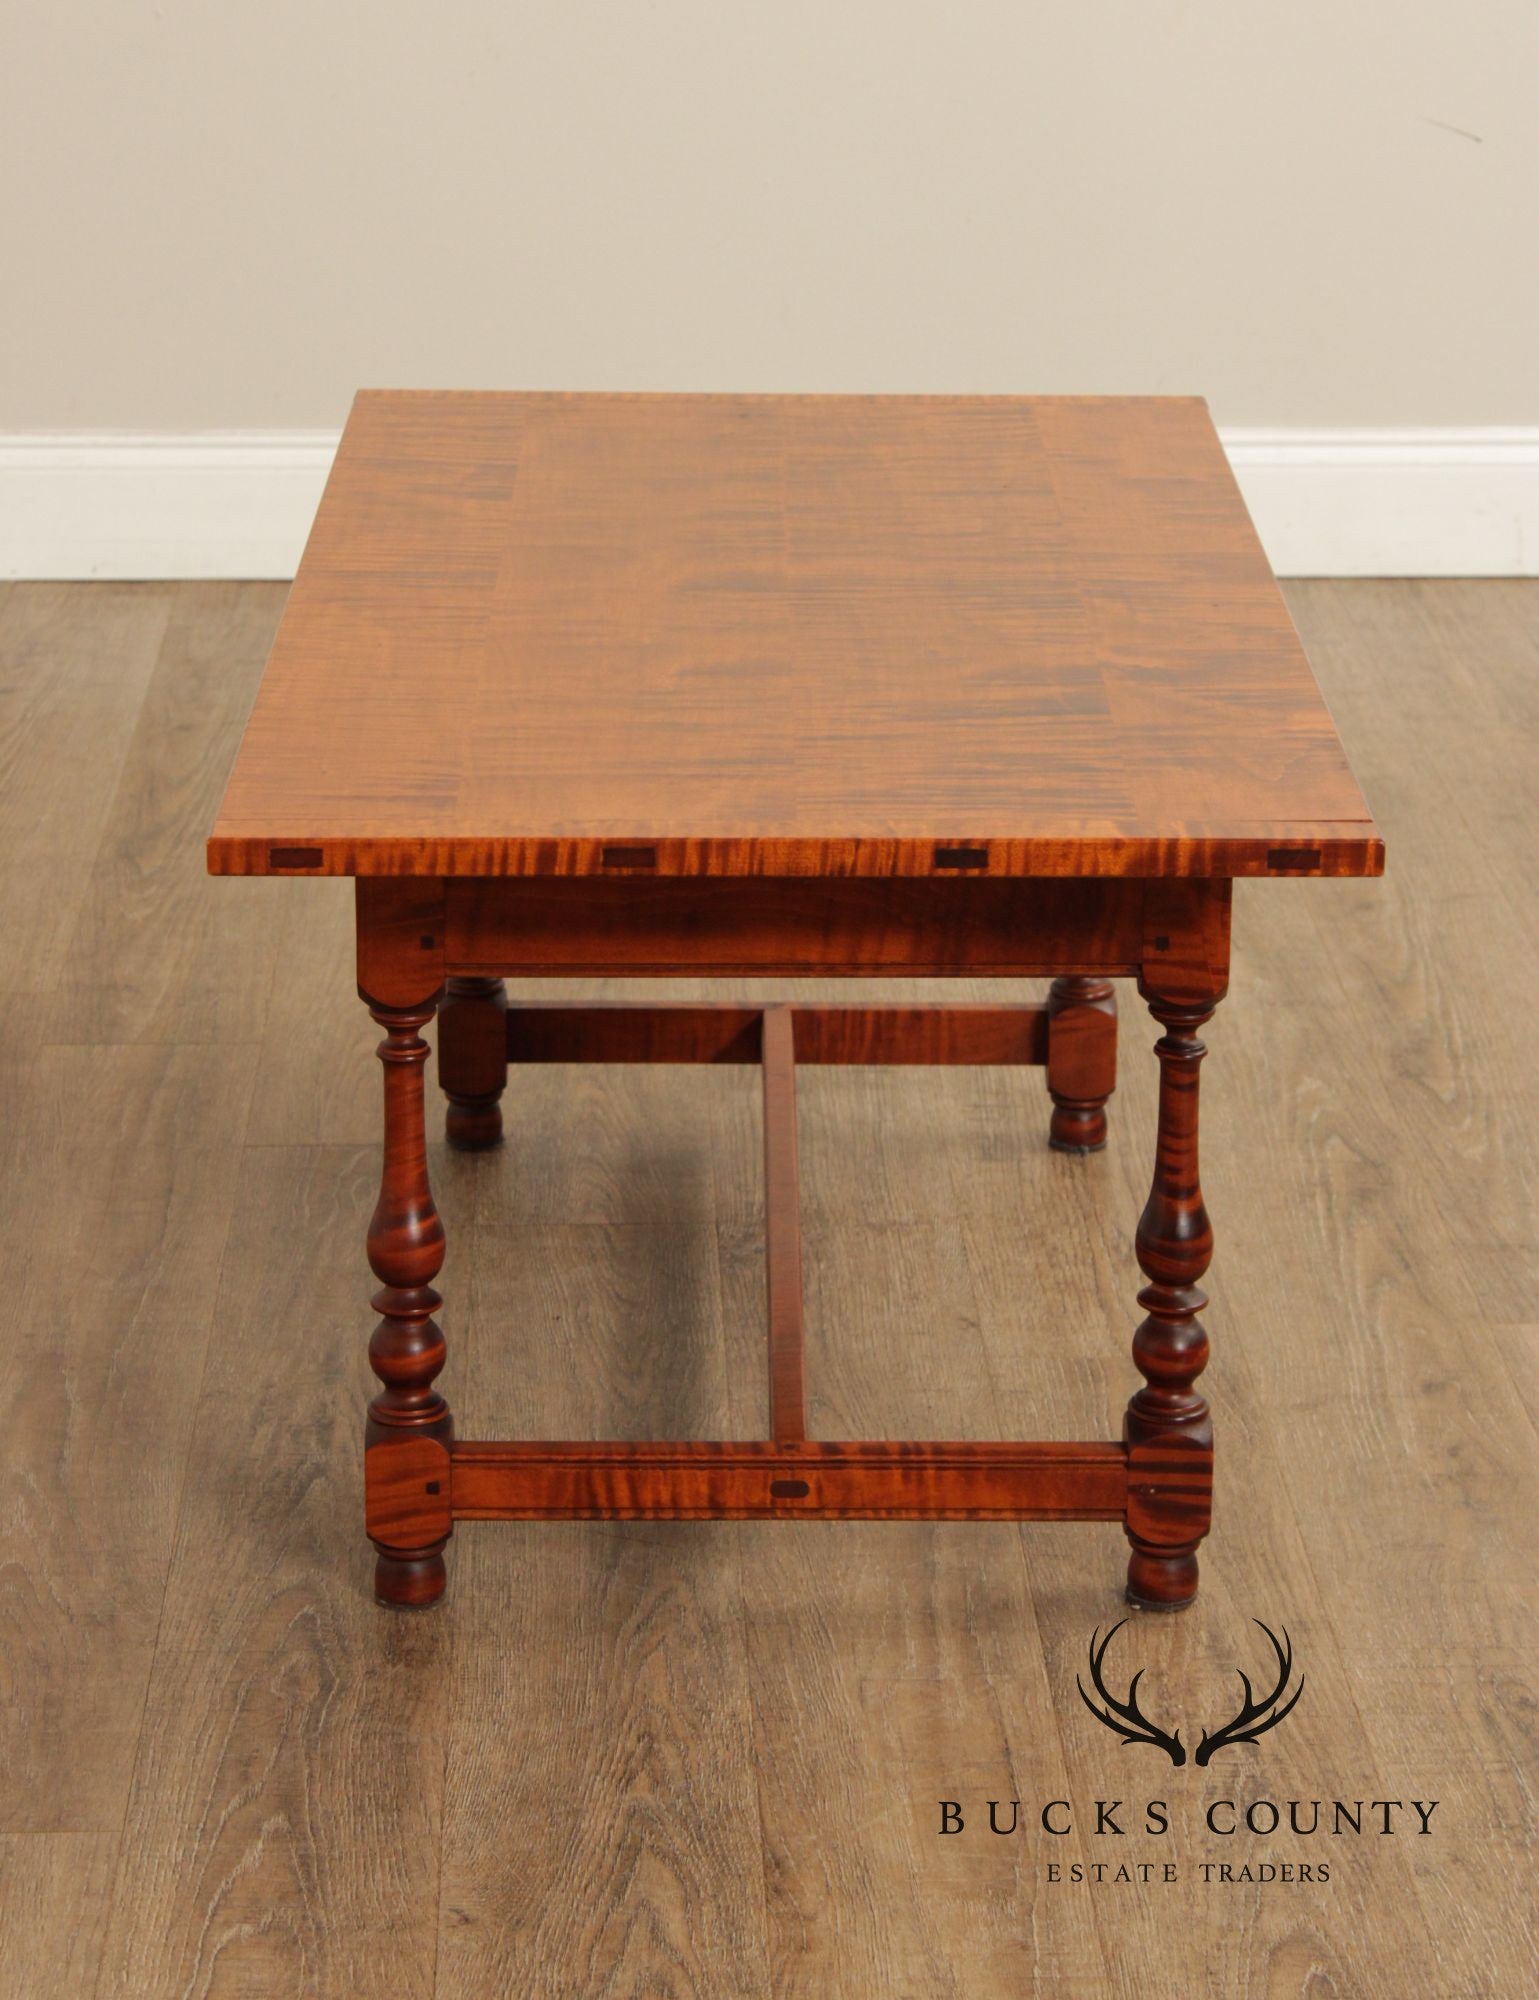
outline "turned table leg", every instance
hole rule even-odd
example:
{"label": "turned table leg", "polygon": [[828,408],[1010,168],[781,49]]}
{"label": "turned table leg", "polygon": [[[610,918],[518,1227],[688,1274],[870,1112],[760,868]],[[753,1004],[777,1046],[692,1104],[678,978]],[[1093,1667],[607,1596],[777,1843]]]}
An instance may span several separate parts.
{"label": "turned table leg", "polygon": [[506,987],[500,978],[461,976],[448,978],[440,1009],[437,1040],[439,1084],[449,1101],[445,1133],[450,1145],[467,1152],[497,1146],[503,1135],[500,1102],[507,1076]]}
{"label": "turned table leg", "polygon": [[[1152,1014],[1165,1031],[1154,1047],[1161,1068],[1156,1158],[1151,1190],[1136,1232],[1136,1255],[1148,1282],[1138,1297],[1147,1314],[1133,1338],[1133,1358],[1146,1383],[1130,1400],[1124,1426],[1125,1441],[1132,1447],[1168,1447],[1178,1461],[1193,1445],[1212,1451],[1208,1405],[1193,1385],[1208,1361],[1208,1338],[1198,1316],[1208,1302],[1198,1285],[1211,1260],[1213,1237],[1199,1182],[1198,1155],[1199,1069],[1206,1050],[1196,1031],[1212,1017],[1219,995],[1171,1001],[1146,992]],[[1132,1547],[1127,1584],[1128,1601],[1146,1609],[1181,1609],[1194,1599],[1198,1582],[1197,1549],[1207,1526],[1207,1497],[1200,1480],[1191,1488],[1189,1535],[1183,1528],[1178,1487],[1167,1519],[1127,1530]],[[1152,1525],[1161,1531],[1157,1542],[1146,1532]]]}
{"label": "turned table leg", "polygon": [[[441,1597],[446,1581],[443,1551],[449,1534],[447,1468],[452,1422],[446,1401],[433,1385],[445,1359],[445,1341],[433,1315],[442,1302],[432,1283],[443,1263],[445,1239],[428,1180],[422,1074],[429,1047],[418,1032],[432,1019],[435,1002],[407,1009],[370,1006],[373,1017],[387,1032],[377,1051],[384,1068],[384,1149],[381,1188],[366,1237],[370,1266],[382,1284],[371,1302],[380,1316],[368,1346],[371,1365],[382,1386],[369,1407],[364,1453],[370,1534],[377,1551],[375,1590],[380,1601],[399,1606],[426,1606]],[[428,1500],[396,1509],[401,1489],[442,1498],[441,1511]],[[442,1464],[443,1479],[429,1478]]]}
{"label": "turned table leg", "polygon": [[1111,981],[1095,977],[1062,975],[1052,982],[1047,1003],[1049,1033],[1046,1081],[1053,1104],[1048,1142],[1054,1150],[1081,1155],[1104,1148],[1107,1137],[1106,1103],[1116,1084],[1116,998]]}

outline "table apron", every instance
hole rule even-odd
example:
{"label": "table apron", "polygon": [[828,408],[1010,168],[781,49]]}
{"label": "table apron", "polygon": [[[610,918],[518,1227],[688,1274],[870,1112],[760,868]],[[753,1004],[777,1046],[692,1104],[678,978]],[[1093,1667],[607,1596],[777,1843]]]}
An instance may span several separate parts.
{"label": "table apron", "polygon": [[1138,971],[1143,953],[1145,885],[1140,879],[989,880],[735,878],[598,880],[549,878],[451,879],[445,885],[445,972],[530,975],[874,975],[974,973],[1025,976],[1070,972],[1129,974]]}

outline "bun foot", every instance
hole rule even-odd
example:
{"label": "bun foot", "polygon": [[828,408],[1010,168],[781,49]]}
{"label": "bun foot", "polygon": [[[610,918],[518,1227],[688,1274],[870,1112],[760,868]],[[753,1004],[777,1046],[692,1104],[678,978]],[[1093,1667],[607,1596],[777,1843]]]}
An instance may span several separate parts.
{"label": "bun foot", "polygon": [[1072,1105],[1060,1102],[1055,1104],[1050,1120],[1049,1143],[1052,1150],[1075,1155],[1083,1155],[1105,1149],[1108,1133],[1107,1117],[1101,1104]]}
{"label": "bun foot", "polygon": [[502,1112],[498,1096],[482,1100],[456,1098],[449,1103],[446,1115],[446,1137],[449,1144],[458,1151],[472,1152],[490,1149],[500,1144],[503,1138]]}
{"label": "bun foot", "polygon": [[1195,1551],[1155,1554],[1135,1547],[1129,1561],[1125,1601],[1136,1608],[1151,1611],[1180,1611],[1194,1603],[1198,1587],[1198,1561]]}
{"label": "bun foot", "polygon": [[506,989],[501,979],[476,976],[450,977],[439,1013],[438,1077],[447,1100],[446,1137],[452,1148],[467,1152],[486,1150],[500,1144],[503,1134],[500,1100],[507,1078]]}
{"label": "bun foot", "polygon": [[409,1556],[378,1551],[375,1572],[375,1596],[377,1601],[394,1608],[421,1609],[437,1603],[445,1592],[447,1577],[441,1542],[435,1549],[415,1553]]}

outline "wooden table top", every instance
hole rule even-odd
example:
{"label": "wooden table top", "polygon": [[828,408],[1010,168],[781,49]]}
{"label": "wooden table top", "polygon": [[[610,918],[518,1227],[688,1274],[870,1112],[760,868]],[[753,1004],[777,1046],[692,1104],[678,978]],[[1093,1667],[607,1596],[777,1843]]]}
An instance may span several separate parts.
{"label": "wooden table top", "polygon": [[1200,399],[684,396],[364,392],[355,401],[211,839],[213,873],[487,875],[601,873],[843,875],[1138,875],[1377,874],[1383,849]]}

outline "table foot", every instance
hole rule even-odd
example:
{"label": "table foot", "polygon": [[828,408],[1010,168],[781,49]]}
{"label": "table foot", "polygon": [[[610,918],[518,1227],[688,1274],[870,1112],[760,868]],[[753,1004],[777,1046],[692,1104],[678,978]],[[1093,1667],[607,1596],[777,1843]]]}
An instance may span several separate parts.
{"label": "table foot", "polygon": [[1059,1106],[1054,1109],[1050,1122],[1049,1145],[1052,1150],[1066,1154],[1082,1156],[1105,1149],[1107,1141],[1107,1122],[1104,1112],[1099,1110],[1087,1112]]}
{"label": "table foot", "polygon": [[448,978],[438,1017],[438,1069],[440,1086],[448,1100],[445,1137],[456,1150],[472,1152],[494,1148],[503,1138],[501,1103],[507,1072],[506,1018],[506,984],[499,978],[467,976]]}
{"label": "table foot", "polygon": [[1047,1084],[1053,1104],[1048,1141],[1051,1149],[1076,1156],[1102,1150],[1107,1142],[1106,1102],[1115,1087],[1117,1018],[1115,992],[1110,980],[1083,976],[1063,976],[1053,980],[1047,1004],[1049,1026]]}
{"label": "table foot", "polygon": [[398,1609],[424,1609],[437,1603],[445,1592],[447,1577],[441,1542],[435,1549],[414,1551],[409,1555],[397,1555],[378,1549],[375,1570],[374,1591],[377,1602]]}
{"label": "table foot", "polygon": [[1135,1546],[1129,1560],[1125,1596],[1128,1603],[1138,1609],[1152,1611],[1178,1611],[1186,1609],[1196,1600],[1199,1579],[1196,1549],[1181,1552],[1141,1549]]}
{"label": "table foot", "polygon": [[481,1100],[458,1098],[451,1100],[446,1113],[445,1135],[448,1142],[454,1149],[466,1152],[488,1150],[500,1144],[504,1138],[499,1092],[497,1097]]}

